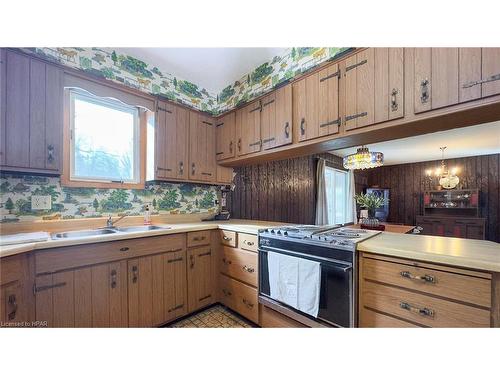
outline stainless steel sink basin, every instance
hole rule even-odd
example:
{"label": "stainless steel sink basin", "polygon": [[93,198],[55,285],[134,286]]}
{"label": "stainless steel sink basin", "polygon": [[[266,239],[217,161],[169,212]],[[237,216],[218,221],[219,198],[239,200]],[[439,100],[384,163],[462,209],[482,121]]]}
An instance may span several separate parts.
{"label": "stainless steel sink basin", "polygon": [[168,229],[171,227],[152,225],[144,225],[140,226],[119,227],[115,229],[119,232],[135,232],[152,231],[157,230]]}
{"label": "stainless steel sink basin", "polygon": [[112,234],[118,233],[115,231],[116,230],[103,228],[104,229],[86,230],[76,231],[72,231],[56,233],[52,234],[52,239],[61,239],[82,238],[96,236]]}

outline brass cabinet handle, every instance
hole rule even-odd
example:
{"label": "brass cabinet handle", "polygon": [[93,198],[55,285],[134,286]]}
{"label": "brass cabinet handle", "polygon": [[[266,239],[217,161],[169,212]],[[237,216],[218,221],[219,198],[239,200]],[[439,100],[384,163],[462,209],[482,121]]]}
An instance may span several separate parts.
{"label": "brass cabinet handle", "polygon": [[110,274],[111,274],[111,288],[116,288],[117,282],[116,280],[117,276],[117,271],[113,269]]}
{"label": "brass cabinet handle", "polygon": [[305,118],[302,118],[300,123],[300,127],[301,135],[305,135]]}
{"label": "brass cabinet handle", "polygon": [[233,151],[233,141],[230,141],[229,146],[229,150],[231,154]]}
{"label": "brass cabinet handle", "polygon": [[243,268],[243,270],[249,273],[252,273],[256,270],[252,267],[247,267],[249,266],[245,265],[241,268]]}
{"label": "brass cabinet handle", "polygon": [[416,313],[422,316],[433,317],[434,317],[435,313],[434,310],[425,307],[423,308],[416,307],[406,302],[401,301],[400,304],[400,308],[411,312]]}
{"label": "brass cabinet handle", "polygon": [[400,92],[395,88],[393,88],[391,92],[391,109],[392,111],[396,111],[398,110],[397,95]]}
{"label": "brass cabinet handle", "polygon": [[430,83],[428,78],[426,78],[422,80],[420,85],[421,87],[421,95],[420,97],[421,103],[427,103],[429,99],[429,83]]}
{"label": "brass cabinet handle", "polygon": [[184,306],[184,304],[179,304],[181,305],[178,305],[168,310],[169,313],[179,309],[182,309]]}
{"label": "brass cabinet handle", "polygon": [[48,153],[47,157],[47,161],[50,163],[53,163],[54,159],[54,146],[50,144],[47,147]]}
{"label": "brass cabinet handle", "polygon": [[251,241],[244,240],[244,242],[243,240],[244,244],[246,244],[250,246],[252,246],[255,244],[253,243],[255,242]]}
{"label": "brass cabinet handle", "polygon": [[290,134],[289,129],[289,122],[287,122],[286,121],[284,130],[285,132],[285,138],[289,138]]}
{"label": "brass cabinet handle", "polygon": [[195,164],[193,161],[191,168],[192,166],[192,173],[194,176],[196,169],[195,168]]}
{"label": "brass cabinet handle", "polygon": [[224,288],[223,287],[222,291],[225,296],[231,296],[232,294],[232,293]]}
{"label": "brass cabinet handle", "polygon": [[252,308],[254,307],[254,304],[244,298],[243,299],[242,301],[247,307]]}
{"label": "brass cabinet handle", "polygon": [[183,161],[180,161],[179,164],[179,174],[182,175],[183,175],[184,168],[184,164]]}
{"label": "brass cabinet handle", "polygon": [[138,266],[133,266],[132,269],[133,276],[132,281],[134,283],[136,283],[138,280]]}
{"label": "brass cabinet handle", "polygon": [[238,140],[237,147],[238,147],[238,151],[241,151],[241,145],[242,141],[240,137]]}
{"label": "brass cabinet handle", "polygon": [[125,252],[129,250],[129,247],[123,247],[119,249],[119,251],[124,252]]}
{"label": "brass cabinet handle", "polygon": [[177,257],[179,258],[170,259],[166,262],[169,263],[179,262],[183,260],[183,257]]}
{"label": "brass cabinet handle", "polygon": [[229,241],[232,239],[229,237],[224,235],[223,238],[224,241]]}
{"label": "brass cabinet handle", "polygon": [[13,320],[15,319],[18,308],[18,306],[16,296],[15,294],[11,294],[8,298],[8,304],[11,308],[11,310],[9,314],[8,315],[8,320]]}
{"label": "brass cabinet handle", "polygon": [[190,258],[190,268],[193,269],[195,265],[194,261],[194,257],[191,253]]}
{"label": "brass cabinet handle", "polygon": [[232,261],[225,259],[227,258],[222,258],[222,262],[225,264],[230,265],[232,264]]}
{"label": "brass cabinet handle", "polygon": [[413,280],[416,280],[431,283],[435,284],[437,280],[436,279],[435,277],[427,274],[423,276],[416,276],[411,274],[411,272],[407,271],[401,271],[400,274],[401,277]]}
{"label": "brass cabinet handle", "polygon": [[212,176],[212,173],[204,172],[203,172],[200,174],[208,176]]}

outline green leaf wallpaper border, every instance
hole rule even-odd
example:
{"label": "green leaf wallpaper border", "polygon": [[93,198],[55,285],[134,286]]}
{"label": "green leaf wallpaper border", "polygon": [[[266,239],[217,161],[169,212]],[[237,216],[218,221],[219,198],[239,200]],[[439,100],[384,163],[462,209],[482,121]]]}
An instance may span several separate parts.
{"label": "green leaf wallpaper border", "polygon": [[208,91],[189,81],[160,70],[155,66],[129,55],[117,53],[115,49],[94,47],[86,48],[72,47],[56,48],[42,47],[40,48],[22,48],[25,52],[33,53],[47,60],[84,71],[89,73],[139,90],[158,97],[167,99],[213,115],[217,115],[226,112],[255,98],[290,80],[297,75],[307,71],[326,61],[336,58],[352,48],[342,47],[290,47],[282,54],[262,64],[227,87],[217,94]]}

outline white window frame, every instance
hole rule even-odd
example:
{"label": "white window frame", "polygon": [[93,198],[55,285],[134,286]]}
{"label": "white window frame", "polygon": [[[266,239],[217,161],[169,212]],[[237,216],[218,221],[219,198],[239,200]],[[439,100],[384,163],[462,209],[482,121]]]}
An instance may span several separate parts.
{"label": "white window frame", "polygon": [[[83,90],[70,89],[70,109],[69,113],[70,117],[70,181],[91,182],[110,183],[133,184],[137,184],[141,182],[140,153],[141,137],[140,127],[139,108],[125,104],[115,99],[98,97]],[[81,177],[74,175],[75,163],[75,109],[74,107],[75,99],[83,100],[94,104],[133,114],[134,139],[133,146],[133,179],[119,180],[120,181],[95,176]]]}
{"label": "white window frame", "polygon": [[[341,170],[333,167],[325,166],[325,184],[328,178],[327,174],[329,170],[333,170],[333,181],[331,185],[333,187],[333,191],[327,190],[326,194],[327,202],[328,224],[344,224],[348,222],[349,214],[349,197],[348,199],[349,191],[349,178],[348,171]],[[335,178],[335,173],[342,173],[345,177],[344,190],[345,188],[345,198],[343,203],[344,207],[344,216],[343,221],[345,222],[339,223],[336,222],[336,215],[337,203],[335,199],[333,201],[333,215],[330,215],[329,206],[329,197],[335,197],[335,185],[336,187]]]}

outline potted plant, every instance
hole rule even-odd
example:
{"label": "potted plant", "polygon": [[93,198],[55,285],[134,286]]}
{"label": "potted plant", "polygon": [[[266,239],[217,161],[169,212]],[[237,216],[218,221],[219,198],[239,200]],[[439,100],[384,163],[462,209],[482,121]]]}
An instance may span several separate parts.
{"label": "potted plant", "polygon": [[[367,209],[368,211],[369,220],[372,221],[376,220],[375,217],[375,213],[376,209],[384,205],[385,201],[383,197],[377,194],[372,193],[366,194],[361,193],[356,195],[355,196],[356,203],[362,207]],[[376,224],[378,223],[373,223]]]}

